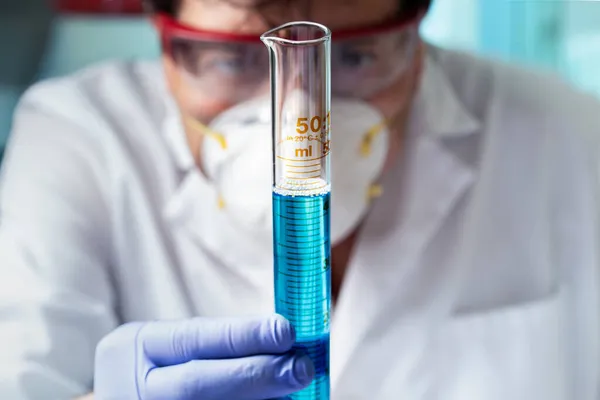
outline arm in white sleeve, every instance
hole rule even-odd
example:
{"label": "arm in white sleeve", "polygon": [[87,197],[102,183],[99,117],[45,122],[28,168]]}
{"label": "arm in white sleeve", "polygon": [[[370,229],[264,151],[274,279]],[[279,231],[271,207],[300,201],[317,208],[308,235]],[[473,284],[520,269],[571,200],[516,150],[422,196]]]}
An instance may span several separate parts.
{"label": "arm in white sleeve", "polygon": [[[26,98],[18,108],[0,182],[0,399],[21,400],[72,399],[90,392],[93,384],[94,351],[98,341],[119,323],[113,311],[113,290],[110,277],[110,224],[105,192],[103,188],[103,155],[85,129]],[[76,113],[77,104],[72,104],[72,112]]]}

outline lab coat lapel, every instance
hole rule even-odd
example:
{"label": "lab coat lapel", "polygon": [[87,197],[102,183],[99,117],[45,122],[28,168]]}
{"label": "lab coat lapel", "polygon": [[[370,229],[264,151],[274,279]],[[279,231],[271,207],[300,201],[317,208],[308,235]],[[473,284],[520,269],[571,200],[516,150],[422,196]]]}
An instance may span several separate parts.
{"label": "lab coat lapel", "polygon": [[[365,224],[332,321],[332,350],[331,369],[333,386],[342,377],[350,359],[360,351],[359,344],[370,335],[378,334],[400,320],[408,318],[415,324],[410,312],[429,309],[428,298],[418,300],[420,304],[412,304],[415,299],[414,294],[422,290],[425,295],[428,288],[413,287],[418,281],[419,259],[428,244],[474,179],[474,170],[445,147],[444,138],[470,134],[478,130],[478,123],[462,106],[454,94],[443,73],[432,60],[428,58],[420,90],[416,98],[409,128],[406,160],[385,177],[383,182],[384,194],[375,204]],[[441,294],[435,299],[450,298],[452,289],[449,283],[447,296]],[[373,371],[373,380],[379,371]]]}

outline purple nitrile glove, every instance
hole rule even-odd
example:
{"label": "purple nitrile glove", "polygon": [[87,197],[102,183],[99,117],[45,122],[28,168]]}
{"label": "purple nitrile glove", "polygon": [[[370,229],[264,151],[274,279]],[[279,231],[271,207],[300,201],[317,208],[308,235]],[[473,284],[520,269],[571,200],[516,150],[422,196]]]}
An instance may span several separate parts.
{"label": "purple nitrile glove", "polygon": [[97,346],[95,364],[94,399],[99,400],[258,400],[282,397],[303,389],[312,381],[314,374],[313,364],[307,356],[291,352],[295,337],[294,329],[285,318],[277,315],[263,319],[226,319],[198,318],[174,322],[154,322],[125,324],[106,336]]}

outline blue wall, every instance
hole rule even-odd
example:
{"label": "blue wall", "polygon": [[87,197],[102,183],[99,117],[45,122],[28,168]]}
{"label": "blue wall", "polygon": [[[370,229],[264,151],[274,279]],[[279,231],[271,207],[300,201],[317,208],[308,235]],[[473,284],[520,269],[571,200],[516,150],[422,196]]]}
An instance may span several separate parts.
{"label": "blue wall", "polygon": [[101,18],[79,17],[60,17],[56,21],[45,58],[41,67],[40,78],[44,78],[69,73],[98,61],[110,59],[153,58],[159,55],[158,39],[150,22],[145,18]]}
{"label": "blue wall", "polygon": [[[27,37],[26,43],[38,42],[38,47],[43,48],[43,54],[36,58],[22,52],[14,61],[15,65],[28,69],[34,64],[37,75],[32,74],[31,78],[40,79],[67,74],[101,60],[135,58],[151,58],[159,55],[159,47],[155,32],[149,21],[145,18],[114,18],[66,17],[62,16],[54,18],[48,36]],[[0,148],[4,144],[10,131],[13,109],[19,97],[28,85],[21,79],[10,78],[0,82]],[[9,48],[14,46],[14,38],[9,32],[4,37],[13,39],[13,42],[4,43],[0,47]],[[0,17],[0,30],[7,27]],[[14,23],[20,22],[13,18]]]}

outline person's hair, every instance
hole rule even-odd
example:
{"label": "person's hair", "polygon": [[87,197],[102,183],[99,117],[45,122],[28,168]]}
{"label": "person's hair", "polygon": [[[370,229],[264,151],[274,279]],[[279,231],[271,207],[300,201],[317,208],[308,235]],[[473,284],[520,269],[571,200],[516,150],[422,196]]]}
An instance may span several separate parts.
{"label": "person's hair", "polygon": [[145,0],[144,3],[149,12],[158,13],[165,13],[174,16],[177,12],[181,0]]}
{"label": "person's hair", "polygon": [[[176,15],[181,0],[145,0],[145,4],[150,12],[155,12],[166,13],[172,15]],[[420,9],[427,9],[429,6],[432,0],[400,0],[402,5],[400,10],[401,14],[414,12]]]}

